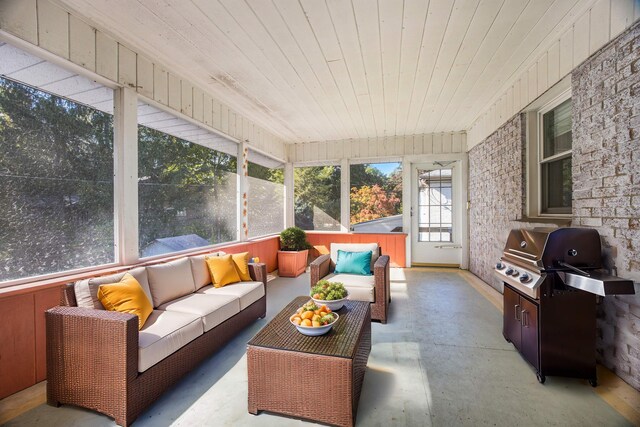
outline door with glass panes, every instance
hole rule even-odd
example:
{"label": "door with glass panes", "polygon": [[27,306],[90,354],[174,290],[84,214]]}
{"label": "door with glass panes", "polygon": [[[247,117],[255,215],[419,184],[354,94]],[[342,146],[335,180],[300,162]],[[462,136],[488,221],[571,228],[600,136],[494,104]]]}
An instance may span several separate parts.
{"label": "door with glass panes", "polygon": [[463,208],[460,204],[461,169],[460,162],[451,161],[420,164],[414,164],[412,168],[412,205],[411,209],[412,231],[412,265],[447,266],[455,267],[461,264],[462,249],[461,240],[462,235],[461,230],[462,222],[461,217]]}

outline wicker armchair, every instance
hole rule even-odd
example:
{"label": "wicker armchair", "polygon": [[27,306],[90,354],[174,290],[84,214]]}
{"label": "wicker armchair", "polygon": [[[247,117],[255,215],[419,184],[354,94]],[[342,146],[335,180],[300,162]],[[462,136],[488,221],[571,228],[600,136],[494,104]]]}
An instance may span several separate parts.
{"label": "wicker armchair", "polygon": [[63,290],[62,305],[46,311],[47,355],[47,404],[54,406],[68,404],[91,409],[114,418],[116,423],[122,426],[128,426],[168,388],[257,319],[266,316],[266,264],[248,264],[252,280],[262,282],[265,287],[265,295],[240,312],[192,341],[143,372],[138,372],[138,318],[132,314],[77,307],[74,288],[71,284]]}
{"label": "wicker armchair", "polygon": [[362,276],[343,274],[339,275],[338,280],[343,283],[351,295],[350,299],[368,300],[371,304],[371,316],[372,320],[377,320],[384,324],[387,322],[389,304],[391,300],[390,285],[390,257],[382,254],[381,248],[374,244],[331,244],[331,254],[322,255],[314,260],[310,265],[310,287],[313,287],[321,279],[329,279],[334,276],[335,262],[338,249],[357,251],[375,249],[377,257],[375,260],[373,268],[373,294],[371,298],[365,298],[357,296],[350,290],[350,286],[356,286],[356,282],[361,280]]}

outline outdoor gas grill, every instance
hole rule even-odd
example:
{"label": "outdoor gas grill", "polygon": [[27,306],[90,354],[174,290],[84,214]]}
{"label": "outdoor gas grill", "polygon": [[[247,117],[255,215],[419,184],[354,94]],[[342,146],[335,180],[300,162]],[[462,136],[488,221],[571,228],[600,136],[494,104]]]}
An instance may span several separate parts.
{"label": "outdoor gas grill", "polygon": [[504,284],[504,312],[503,335],[536,370],[538,381],[543,384],[547,375],[587,378],[592,386],[597,386],[596,367],[596,296],[635,293],[632,281],[609,275],[601,271],[602,261],[600,236],[596,230],[579,228],[561,228],[556,229],[515,229],[510,232],[503,254],[495,269],[495,274]]}

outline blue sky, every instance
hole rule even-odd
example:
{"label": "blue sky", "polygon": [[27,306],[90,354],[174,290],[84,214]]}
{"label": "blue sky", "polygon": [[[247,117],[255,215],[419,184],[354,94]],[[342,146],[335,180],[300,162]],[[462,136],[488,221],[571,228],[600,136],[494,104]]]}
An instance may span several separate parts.
{"label": "blue sky", "polygon": [[399,165],[399,163],[379,163],[373,164],[373,163],[369,165],[379,170],[386,175],[388,175],[392,173]]}

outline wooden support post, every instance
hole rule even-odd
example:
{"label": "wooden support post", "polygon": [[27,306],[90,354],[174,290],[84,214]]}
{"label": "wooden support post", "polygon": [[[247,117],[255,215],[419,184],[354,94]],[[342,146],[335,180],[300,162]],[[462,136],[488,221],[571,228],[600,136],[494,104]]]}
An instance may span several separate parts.
{"label": "wooden support post", "polygon": [[284,184],[285,198],[284,202],[285,216],[285,228],[291,227],[295,225],[294,204],[294,171],[293,164],[288,162],[289,163],[285,163],[284,170]]}
{"label": "wooden support post", "polygon": [[237,186],[238,207],[237,218],[237,224],[238,236],[237,240],[242,241],[248,240],[249,232],[248,209],[250,201],[248,199],[249,182],[248,181],[248,149],[244,141],[240,141],[238,145],[237,164],[237,173],[238,177]]}
{"label": "wooden support post", "polygon": [[343,158],[340,163],[341,169],[341,200],[340,209],[341,213],[340,220],[341,225],[340,230],[342,232],[350,232],[350,164],[348,158]]}
{"label": "wooden support post", "polygon": [[129,88],[118,88],[114,94],[114,217],[115,245],[117,261],[122,264],[134,264],[139,260],[138,199],[138,150],[137,95],[135,91]]}

